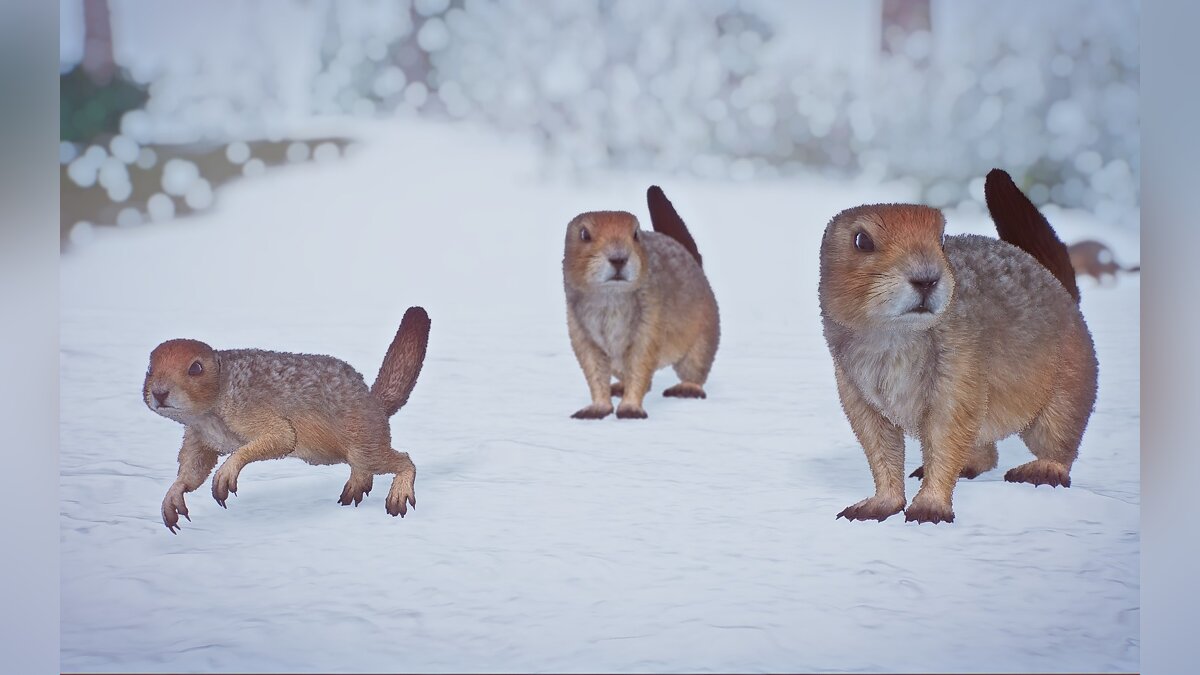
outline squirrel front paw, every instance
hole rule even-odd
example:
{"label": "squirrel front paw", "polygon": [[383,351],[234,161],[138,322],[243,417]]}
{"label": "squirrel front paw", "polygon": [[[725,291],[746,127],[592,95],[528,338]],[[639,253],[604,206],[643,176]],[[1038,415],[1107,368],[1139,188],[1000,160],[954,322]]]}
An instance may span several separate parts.
{"label": "squirrel front paw", "polygon": [[231,492],[236,496],[237,490],[237,479],[241,469],[227,459],[217,471],[213,477],[212,486],[212,493],[216,502],[224,508],[227,508],[226,501]]}
{"label": "squirrel front paw", "polygon": [[891,495],[877,495],[847,507],[838,513],[835,519],[845,518],[850,521],[860,521],[873,520],[881,522],[891,516],[901,512],[904,508],[905,502],[903,496]]}
{"label": "squirrel front paw", "polygon": [[190,522],[190,519],[184,497],[184,491],[182,486],[173,487],[168,492],[162,503],[162,516],[164,524],[173,534],[177,534],[177,530],[182,529],[179,523],[180,514]]}
{"label": "squirrel front paw", "polygon": [[929,523],[954,522],[954,513],[949,500],[936,498],[922,490],[914,498],[905,511],[905,522]]}
{"label": "squirrel front paw", "polygon": [[575,419],[601,419],[607,416],[613,412],[613,407],[610,402],[609,404],[593,404],[583,408],[570,416]]}

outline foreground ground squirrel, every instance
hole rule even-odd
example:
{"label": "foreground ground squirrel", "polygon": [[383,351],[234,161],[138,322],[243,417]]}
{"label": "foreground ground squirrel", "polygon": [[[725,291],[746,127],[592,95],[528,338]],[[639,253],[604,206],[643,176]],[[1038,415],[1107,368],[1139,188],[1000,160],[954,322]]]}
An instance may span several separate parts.
{"label": "foreground ground squirrel", "polygon": [[222,454],[228,456],[212,479],[212,495],[223,508],[230,492],[236,494],[238,474],[250,462],[293,456],[315,465],[348,463],[352,470],[338,503],[356,506],[371,491],[375,474],[395,474],[385,505],[388,514],[404,516],[410,503],[415,509],[415,468],[408,455],[391,448],[389,417],[407,402],[422,367],[431,323],[424,309],[415,306],[407,311],[370,390],[361,375],[346,362],[327,356],[252,350],[215,350],[201,341],[182,339],[166,341],[153,350],[144,383],[143,398],[150,410],[185,425],[177,478],[162,503],[162,521],[174,534],[179,527],[179,515],[190,519],[183,495],[202,485]]}
{"label": "foreground ground squirrel", "polygon": [[1108,246],[1098,241],[1092,240],[1082,240],[1069,246],[1068,250],[1071,264],[1077,275],[1082,276],[1086,275],[1094,278],[1097,283],[1103,283],[1105,275],[1112,276],[1115,282],[1118,272],[1122,271],[1131,272],[1140,272],[1140,265],[1125,267],[1116,262],[1114,254]]}
{"label": "foreground ground squirrel", "polygon": [[[992,170],[985,181],[986,202],[1002,240],[974,235],[944,237],[944,217],[938,209],[913,205],[869,205],[845,210],[830,221],[822,239],[819,295],[825,333],[843,408],[866,454],[874,478],[876,494],[837,514],[852,520],[882,520],[904,509],[908,522],[953,522],[952,493],[959,476],[972,478],[997,466],[996,441],[1018,432],[1037,459],[1007,471],[1006,481],[1069,487],[1069,474],[1096,397],[1097,363],[1091,337],[1078,306],[1078,293],[1067,251],[1045,219],[1002,170]],[[922,446],[921,488],[905,510],[904,433],[917,437]]]}
{"label": "foreground ground squirrel", "polygon": [[654,232],[641,231],[637,217],[624,211],[587,212],[574,217],[567,226],[563,267],[569,333],[572,346],[588,383],[593,403],[571,415],[576,419],[601,419],[613,412],[612,397],[622,398],[616,410],[618,418],[646,418],[642,400],[649,390],[654,372],[671,364],[681,381],[663,392],[665,397],[706,398],[704,387],[719,343],[719,318],[716,300],[701,266],[701,258],[686,226],[660,188],[652,185],[647,195]]}

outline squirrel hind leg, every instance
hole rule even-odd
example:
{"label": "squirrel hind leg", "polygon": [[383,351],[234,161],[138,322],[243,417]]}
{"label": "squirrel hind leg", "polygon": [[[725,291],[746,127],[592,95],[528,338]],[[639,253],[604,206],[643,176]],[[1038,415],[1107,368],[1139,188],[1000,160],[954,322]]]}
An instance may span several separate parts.
{"label": "squirrel hind leg", "polygon": [[688,398],[706,399],[706,393],[701,385],[691,382],[683,381],[663,391],[663,397]]}
{"label": "squirrel hind leg", "polygon": [[[959,477],[971,480],[995,468],[998,464],[998,454],[995,442],[976,445],[963,468],[960,472]],[[924,479],[924,466],[920,466],[911,473],[909,478]]]}
{"label": "squirrel hind leg", "polygon": [[[1005,475],[1005,481],[1029,483],[1035,485],[1070,486],[1070,469],[1077,456],[1080,443],[1095,401],[1096,391],[1096,371],[1094,359],[1062,369],[1068,376],[1059,385],[1046,406],[1020,435],[1027,446],[1037,459],[1009,470]],[[1064,354],[1077,350],[1064,349]]]}
{"label": "squirrel hind leg", "polygon": [[405,516],[410,505],[414,510],[416,506],[415,489],[415,481],[416,471],[415,466],[407,454],[388,448],[384,460],[385,468],[377,473],[391,473],[395,475],[385,503],[387,514],[394,516]]}
{"label": "squirrel hind leg", "polygon": [[667,389],[662,394],[667,397],[706,399],[706,393],[703,387],[710,372],[715,355],[715,345],[708,340],[702,339],[696,342],[680,360],[673,365],[673,369],[682,382]]}
{"label": "squirrel hind leg", "polygon": [[351,476],[343,493],[343,499],[338,502],[345,504],[346,491],[352,491],[356,480],[358,486],[365,486],[369,492],[374,475],[394,474],[394,478],[385,501],[386,511],[393,516],[405,516],[409,506],[416,507],[415,488],[416,468],[407,453],[400,452],[383,443],[377,443],[357,448],[350,454]]}

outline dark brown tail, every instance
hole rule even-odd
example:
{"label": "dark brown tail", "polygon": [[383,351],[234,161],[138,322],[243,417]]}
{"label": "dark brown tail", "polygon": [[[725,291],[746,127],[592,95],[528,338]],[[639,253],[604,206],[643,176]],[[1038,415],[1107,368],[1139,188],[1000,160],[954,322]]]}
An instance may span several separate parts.
{"label": "dark brown tail", "polygon": [[1078,303],[1080,296],[1067,247],[1058,237],[1047,220],[1030,200],[1024,195],[1005,171],[994,169],[987,174],[984,188],[987,207],[996,226],[1000,239],[1016,246],[1032,255],[1057,278]]}
{"label": "dark brown tail", "polygon": [[410,307],[405,313],[395,337],[386,354],[370,393],[383,403],[389,416],[395,414],[407,401],[415,385],[425,358],[431,321],[422,307]]}
{"label": "dark brown tail", "polygon": [[659,186],[651,186],[647,192],[647,198],[652,226],[655,231],[666,235],[674,239],[681,244],[693,255],[698,264],[702,265],[702,258],[692,237],[687,227]]}

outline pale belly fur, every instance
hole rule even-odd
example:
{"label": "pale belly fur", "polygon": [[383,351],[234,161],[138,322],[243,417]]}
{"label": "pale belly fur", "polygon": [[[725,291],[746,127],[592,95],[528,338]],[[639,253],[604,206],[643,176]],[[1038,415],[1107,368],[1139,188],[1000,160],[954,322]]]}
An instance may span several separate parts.
{"label": "pale belly fur", "polygon": [[[618,378],[622,378],[626,371],[625,358],[633,342],[635,325],[640,321],[640,311],[635,303],[624,297],[603,297],[583,304],[580,313],[580,322],[589,337],[609,356],[612,371]],[[660,353],[656,369],[660,369],[675,362],[681,356]]]}
{"label": "pale belly fur", "polygon": [[[871,352],[871,346],[857,345],[850,348],[843,362],[852,380],[865,400],[887,419],[909,435],[919,437],[930,399],[937,384],[936,377],[937,366],[933,352],[926,345],[909,345],[884,351]],[[992,443],[1018,432],[1025,428],[1045,403],[1043,399],[1026,397],[1000,399],[985,395],[983,415],[976,442],[980,444]]]}
{"label": "pale belly fur", "polygon": [[[199,435],[203,442],[222,456],[231,454],[247,442],[234,432],[218,418],[211,416],[205,416],[192,421],[188,425],[191,430]],[[325,465],[342,463],[342,459],[320,448],[311,447],[301,442],[288,456],[293,457],[314,465]]]}

